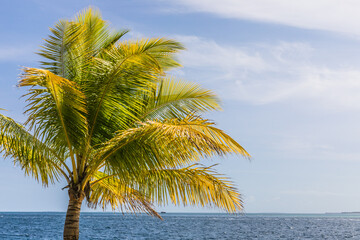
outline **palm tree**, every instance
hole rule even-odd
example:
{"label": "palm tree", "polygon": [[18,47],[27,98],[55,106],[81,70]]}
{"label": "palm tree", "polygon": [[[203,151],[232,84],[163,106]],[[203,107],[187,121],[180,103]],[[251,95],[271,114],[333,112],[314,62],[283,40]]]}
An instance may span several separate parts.
{"label": "palm tree", "polygon": [[24,68],[18,86],[27,88],[26,99],[27,105],[25,113],[28,117],[24,126],[7,117],[0,115],[0,149],[3,156],[11,158],[29,175],[33,176],[45,186],[57,182],[63,177],[67,182],[69,201],[64,228],[64,239],[79,239],[79,219],[81,206],[84,199],[91,208],[111,206],[112,210],[143,212],[162,218],[153,208],[153,204],[164,205],[168,203],[190,205],[215,206],[230,212],[242,210],[242,202],[239,194],[230,180],[221,175],[217,174],[213,167],[205,167],[197,163],[203,158],[233,153],[248,157],[249,155],[238,143],[208,120],[201,118],[201,114],[207,111],[220,109],[218,97],[212,92],[202,88],[197,84],[174,79],[168,76],[168,71],[180,65],[173,55],[184,47],[176,41],[162,38],[133,41],[119,41],[128,31],[110,31],[108,25],[101,17],[98,11],[88,8],[71,20],[61,20],[51,29],[51,34],[46,40],[39,53],[43,58],[40,68]]}

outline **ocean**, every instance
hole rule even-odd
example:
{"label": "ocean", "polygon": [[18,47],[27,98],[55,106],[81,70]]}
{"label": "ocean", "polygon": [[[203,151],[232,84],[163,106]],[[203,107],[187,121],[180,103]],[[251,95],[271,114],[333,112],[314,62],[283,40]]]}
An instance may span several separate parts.
{"label": "ocean", "polygon": [[[282,239],[360,239],[360,214],[240,214],[236,215],[222,214],[169,213],[162,214],[164,221],[145,215],[136,215],[116,213],[81,213],[80,228],[80,239],[86,240],[105,239],[169,239],[173,240],[180,239],[244,239],[248,240],[255,239],[277,240]],[[65,213],[36,213],[4,212],[0,215],[0,239],[20,240],[31,239],[35,240],[46,239],[62,239],[62,233]]]}

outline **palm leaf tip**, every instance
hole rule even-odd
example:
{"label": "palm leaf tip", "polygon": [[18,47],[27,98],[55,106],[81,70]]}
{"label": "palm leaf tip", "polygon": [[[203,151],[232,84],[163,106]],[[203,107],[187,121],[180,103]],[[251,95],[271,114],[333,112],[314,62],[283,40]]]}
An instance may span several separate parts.
{"label": "palm leaf tip", "polygon": [[26,131],[24,127],[10,118],[0,114],[0,152],[4,158],[11,157],[16,165],[19,165],[24,171],[26,175],[32,175],[37,180],[43,183],[44,186],[59,180],[60,175],[67,177],[65,173],[61,168],[62,162],[53,149],[48,145],[42,142],[30,133]]}
{"label": "palm leaf tip", "polygon": [[[239,154],[247,158],[250,158],[250,154],[238,143],[223,131],[215,127],[213,122],[193,115],[190,115],[183,119],[169,119],[162,121],[148,121],[143,125],[145,126],[153,131],[155,136],[162,141],[166,140],[166,144],[170,146],[178,141],[178,146],[182,145],[187,147],[182,151],[191,151],[191,149],[198,152],[203,157],[216,155],[225,155],[231,153]],[[179,143],[183,140],[182,144]]]}
{"label": "palm leaf tip", "polygon": [[102,172],[98,172],[94,175],[94,179],[91,184],[91,193],[88,199],[88,205],[93,208],[100,206],[105,209],[107,205],[110,205],[113,211],[117,208],[122,211],[139,212],[144,212],[148,214],[162,219],[162,217],[154,209],[153,205],[147,197],[142,193],[134,188],[128,186],[129,182],[125,183],[115,176],[110,176]]}
{"label": "palm leaf tip", "polygon": [[197,84],[171,78],[162,78],[157,84],[156,88],[154,88],[150,98],[144,100],[146,103],[146,107],[141,114],[140,120],[162,119],[175,118],[182,118],[190,114],[198,114],[214,110],[221,110],[220,101],[216,94],[209,90],[202,88]]}
{"label": "palm leaf tip", "polygon": [[204,167],[200,165],[193,165],[188,167],[179,169],[170,169],[152,170],[143,175],[144,182],[141,182],[142,190],[148,194],[152,199],[154,201],[162,205],[167,204],[170,200],[173,204],[178,205],[182,204],[185,206],[187,205],[207,207],[217,207],[231,213],[240,212],[243,208],[243,203],[240,195],[230,180],[219,174],[211,167]]}
{"label": "palm leaf tip", "polygon": [[[29,115],[26,123],[31,128],[36,127],[37,131],[41,132],[42,136],[52,136],[57,135],[57,139],[62,139],[68,142],[67,145],[71,144],[75,146],[81,145],[87,133],[87,121],[86,116],[87,112],[85,95],[79,88],[76,83],[67,79],[61,77],[47,70],[32,68],[24,68],[22,77],[18,84],[19,87],[30,87],[27,94],[23,95],[28,103],[25,113]],[[54,132],[54,126],[60,126]]]}

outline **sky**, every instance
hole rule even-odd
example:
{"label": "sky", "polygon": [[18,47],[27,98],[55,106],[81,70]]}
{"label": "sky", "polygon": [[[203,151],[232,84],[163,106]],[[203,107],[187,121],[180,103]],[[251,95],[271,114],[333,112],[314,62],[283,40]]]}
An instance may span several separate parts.
{"label": "sky", "polygon": [[[79,11],[91,5],[98,8],[114,29],[132,29],[127,38],[133,39],[153,37],[165,37],[175,39],[183,43],[187,50],[180,53],[178,57],[184,67],[172,72],[176,77],[199,83],[204,87],[214,90],[222,99],[223,111],[210,113],[206,115],[242,145],[253,156],[250,161],[237,156],[217,158],[203,162],[208,165],[218,163],[217,170],[232,179],[241,193],[247,213],[271,212],[292,213],[311,213],[360,211],[360,14],[360,2],[353,0],[308,0],[298,1],[276,0],[157,0],[91,1],[14,0],[3,1],[0,10],[0,108],[8,109],[2,113],[15,119],[19,122],[24,122],[26,118],[23,114],[25,103],[21,96],[25,91],[16,87],[23,66],[38,67],[39,58],[35,53],[49,33],[49,28],[60,19],[71,18]],[[63,182],[44,188],[32,178],[27,176],[9,159],[0,160],[0,211],[67,211],[67,192],[60,189],[67,184]],[[207,208],[188,208],[170,206],[155,208],[161,211],[184,212],[192,211],[201,212],[214,211]]]}

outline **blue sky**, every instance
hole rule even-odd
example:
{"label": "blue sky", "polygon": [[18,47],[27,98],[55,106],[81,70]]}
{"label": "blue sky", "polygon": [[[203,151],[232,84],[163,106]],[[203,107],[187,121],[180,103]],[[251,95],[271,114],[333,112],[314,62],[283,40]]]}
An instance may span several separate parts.
{"label": "blue sky", "polygon": [[[132,30],[128,37],[133,39],[145,37],[163,37],[174,38],[184,43],[187,49],[178,56],[184,67],[174,72],[177,77],[197,82],[208,88],[215,90],[222,98],[224,111],[207,115],[248,150],[254,158],[250,161],[233,156],[206,161],[207,164],[220,163],[217,169],[233,179],[243,195],[246,212],[296,212],[300,213],[317,212],[360,211],[360,146],[360,15],[360,2],[348,0],[289,1],[283,0],[202,0],[192,1],[188,0],[168,1],[163,0],[145,1],[76,1],[14,0],[3,2],[0,11],[0,107],[9,110],[3,113],[21,122],[26,118],[22,115],[25,103],[20,97],[24,92],[15,86],[22,66],[37,67],[39,58],[34,54],[49,33],[48,29],[59,19],[72,17],[80,10],[90,5],[100,8],[104,18],[110,22],[113,28],[128,28]],[[0,211],[66,211],[67,193],[60,190],[64,182],[45,189],[33,179],[24,176],[20,169],[13,166],[11,160],[0,160]],[[209,211],[209,209],[187,208],[177,208],[170,206],[158,210],[177,211]]]}

